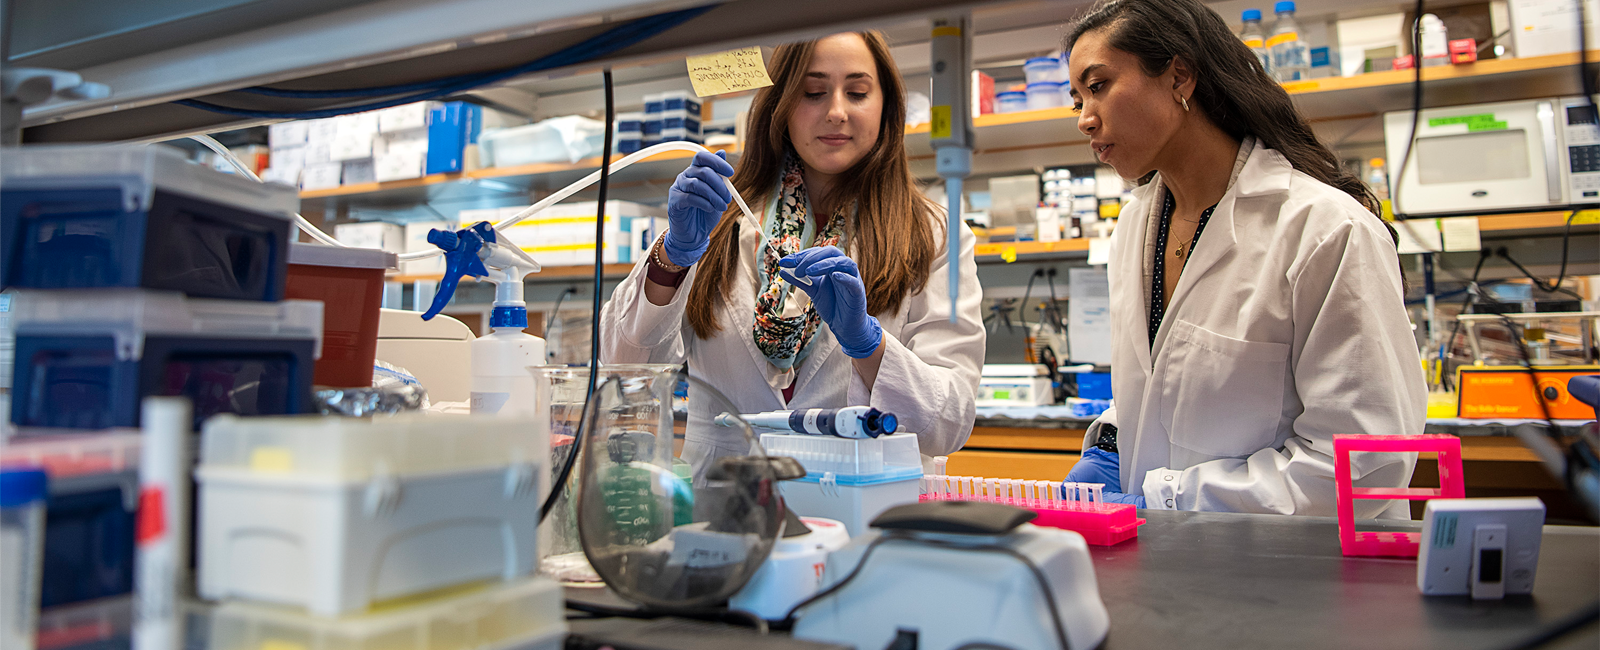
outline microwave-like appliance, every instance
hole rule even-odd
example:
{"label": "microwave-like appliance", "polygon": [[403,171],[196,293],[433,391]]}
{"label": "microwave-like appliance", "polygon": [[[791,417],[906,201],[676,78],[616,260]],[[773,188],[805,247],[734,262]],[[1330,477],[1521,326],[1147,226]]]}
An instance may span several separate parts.
{"label": "microwave-like appliance", "polygon": [[[1580,97],[1571,97],[1423,109],[1417,123],[1415,144],[1403,175],[1393,168],[1389,172],[1394,213],[1414,215],[1550,209],[1554,206],[1600,204],[1600,130],[1595,107]],[[1386,149],[1392,165],[1404,160],[1412,122],[1411,110],[1384,114]]]}

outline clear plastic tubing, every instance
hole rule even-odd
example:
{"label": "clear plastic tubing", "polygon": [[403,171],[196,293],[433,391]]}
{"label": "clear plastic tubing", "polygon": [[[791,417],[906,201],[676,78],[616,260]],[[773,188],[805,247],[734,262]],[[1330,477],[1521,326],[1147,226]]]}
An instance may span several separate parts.
{"label": "clear plastic tubing", "polygon": [[[600,169],[562,189],[524,210],[494,225],[497,230],[511,226],[561,201],[599,181],[601,174]],[[671,141],[650,146],[628,155],[618,161],[611,163],[610,172],[614,174],[641,160],[669,151],[683,151],[691,153],[710,152],[707,148],[699,144],[685,141]],[[190,137],[226,158],[240,174],[262,183],[260,178],[243,165],[232,153],[211,137],[202,135]],[[295,218],[297,225],[311,237],[327,245],[345,246],[297,214]],[[725,179],[733,199],[745,216],[758,227],[760,223],[729,179]],[[402,261],[415,261],[429,258],[442,254],[441,249],[400,254],[398,258]]]}

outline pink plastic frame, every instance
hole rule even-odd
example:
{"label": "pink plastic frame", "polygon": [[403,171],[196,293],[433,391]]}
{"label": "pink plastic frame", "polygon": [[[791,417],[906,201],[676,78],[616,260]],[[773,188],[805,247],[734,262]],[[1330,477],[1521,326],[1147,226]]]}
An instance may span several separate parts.
{"label": "pink plastic frame", "polygon": [[[1424,501],[1436,498],[1465,498],[1460,439],[1453,435],[1437,434],[1405,436],[1364,435],[1335,435],[1333,441],[1336,470],[1337,510],[1341,549],[1345,556],[1382,557],[1417,557],[1420,545],[1420,533],[1356,531],[1354,518],[1354,499],[1398,499],[1412,501]],[[1350,454],[1356,452],[1436,452],[1440,488],[1358,488],[1353,486],[1351,477]]]}

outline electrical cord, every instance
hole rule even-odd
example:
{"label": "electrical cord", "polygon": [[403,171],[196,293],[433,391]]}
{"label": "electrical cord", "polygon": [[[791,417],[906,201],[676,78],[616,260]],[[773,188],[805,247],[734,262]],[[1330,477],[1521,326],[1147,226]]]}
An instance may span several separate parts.
{"label": "electrical cord", "polygon": [[591,39],[520,65],[489,72],[454,76],[428,82],[358,89],[297,91],[257,87],[245,89],[253,94],[295,98],[328,98],[389,95],[415,91],[419,92],[390,99],[345,107],[304,111],[269,111],[230,107],[199,100],[187,99],[174,102],[181,105],[223,114],[260,119],[318,119],[374,110],[435,99],[534,72],[584,63],[616,53],[703,14],[717,5],[710,5],[641,18],[613,28]]}
{"label": "electrical cord", "polygon": [[1424,0],[1416,0],[1413,23],[1410,30],[1410,41],[1414,76],[1412,94],[1412,111],[1410,129],[1404,154],[1393,187],[1391,207],[1395,222],[1403,222],[1408,218],[1400,209],[1402,204],[1400,200],[1405,174],[1412,156],[1420,121],[1420,113],[1423,101],[1421,41],[1421,21],[1424,9]]}
{"label": "electrical cord", "polygon": [[1496,254],[1511,264],[1533,282],[1535,287],[1547,293],[1565,293],[1582,300],[1582,296],[1571,290],[1560,286],[1565,279],[1567,270],[1571,227],[1578,213],[1575,211],[1570,213],[1565,221],[1562,243],[1562,250],[1561,261],[1556,279],[1548,283],[1541,280],[1510,256],[1508,248],[1502,246],[1495,250]]}
{"label": "electrical cord", "polygon": [[[609,156],[613,149],[615,125],[614,83],[612,69],[608,65],[602,72],[604,90],[605,126],[602,151],[605,162],[601,166],[598,190],[594,268],[594,277],[589,368],[584,407],[584,413],[589,413],[590,403],[594,397],[599,374],[600,324],[602,305],[604,262],[604,241],[610,174]],[[549,496],[541,507],[539,521],[544,521],[565,489],[575,464],[580,455],[585,434],[583,427],[585,419],[581,419],[569,452],[553,484]],[[587,418],[591,427],[596,425],[595,418]]]}
{"label": "electrical cord", "polygon": [[1471,280],[1467,285],[1466,296],[1458,313],[1458,317],[1452,327],[1451,334],[1441,347],[1439,352],[1440,376],[1441,384],[1445,384],[1449,381],[1448,374],[1444,372],[1444,363],[1447,355],[1453,353],[1456,339],[1461,327],[1460,315],[1468,313],[1475,301],[1479,290],[1478,280],[1485,262],[1491,256],[1490,249],[1484,248],[1480,250],[1479,260],[1475,266]]}
{"label": "electrical cord", "polygon": [[659,610],[611,607],[569,599],[565,601],[565,608],[590,615],[594,618],[614,617],[644,619],[653,619],[668,615],[691,619],[721,623],[732,623],[751,628],[758,634],[769,634],[768,623],[751,612],[730,608],[719,608],[663,611]]}
{"label": "electrical cord", "polygon": [[551,312],[545,330],[547,342],[552,339],[551,332],[558,327],[561,321],[559,316],[561,307],[568,295],[576,295],[576,288],[569,286],[559,295]]}
{"label": "electrical cord", "polygon": [[864,551],[861,559],[843,579],[826,589],[804,600],[792,608],[785,616],[784,623],[792,627],[796,613],[803,608],[836,592],[858,576],[862,571],[874,550],[887,541],[901,541],[947,549],[998,552],[1015,558],[1028,568],[1043,593],[1046,604],[1050,612],[1055,634],[1062,650],[1070,650],[1066,629],[1053,591],[1050,587],[1048,579],[1041,568],[1024,554],[1010,547],[992,543],[970,544],[924,538],[904,533],[882,532],[880,537],[869,544]]}
{"label": "electrical cord", "polygon": [[1033,348],[1033,337],[1026,326],[1026,313],[1028,309],[1031,296],[1031,289],[1035,280],[1043,275],[1043,270],[1036,268],[1030,276],[1025,288],[1025,293],[1018,309],[1018,323],[1023,332],[1025,352],[1024,358],[1029,363],[1035,363],[1035,354]]}

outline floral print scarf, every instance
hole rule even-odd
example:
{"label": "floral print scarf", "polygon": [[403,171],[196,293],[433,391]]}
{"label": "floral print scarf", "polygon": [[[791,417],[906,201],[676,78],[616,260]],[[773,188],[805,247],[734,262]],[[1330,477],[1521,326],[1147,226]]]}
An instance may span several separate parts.
{"label": "floral print scarf", "polygon": [[836,245],[841,241],[846,220],[841,213],[834,214],[820,233],[816,232],[803,180],[803,169],[798,158],[791,151],[786,160],[775,201],[762,228],[763,237],[757,267],[759,292],[756,298],[752,334],[757,347],[775,368],[791,371],[809,352],[809,345],[821,321],[813,306],[807,302],[803,311],[785,310],[786,299],[792,289],[778,274],[778,260],[809,247]]}

